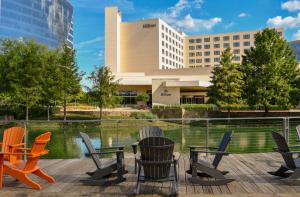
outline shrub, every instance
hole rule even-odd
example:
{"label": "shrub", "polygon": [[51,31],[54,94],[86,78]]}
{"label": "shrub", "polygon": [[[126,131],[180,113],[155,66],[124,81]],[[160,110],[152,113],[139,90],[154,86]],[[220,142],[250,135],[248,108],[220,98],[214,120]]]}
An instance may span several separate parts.
{"label": "shrub", "polygon": [[132,112],[130,116],[131,117],[137,119],[156,119],[158,118],[157,115],[153,114],[150,112]]}
{"label": "shrub", "polygon": [[149,95],[146,93],[141,93],[137,95],[137,101],[140,101],[145,102],[145,103],[149,101]]}

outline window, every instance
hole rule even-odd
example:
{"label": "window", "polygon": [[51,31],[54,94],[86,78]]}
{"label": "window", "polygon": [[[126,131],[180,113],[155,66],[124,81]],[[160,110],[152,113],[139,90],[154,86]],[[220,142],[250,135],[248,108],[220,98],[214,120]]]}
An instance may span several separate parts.
{"label": "window", "polygon": [[195,60],[193,59],[189,59],[189,63],[191,64],[195,63]]}
{"label": "window", "polygon": [[250,42],[244,42],[244,46],[250,46]]}
{"label": "window", "polygon": [[189,43],[191,44],[194,43],[194,39],[189,39]]}
{"label": "window", "polygon": [[235,54],[240,54],[240,50],[238,49],[237,49],[232,52]]}
{"label": "window", "polygon": [[209,38],[204,38],[204,42],[210,42],[210,38],[208,37]]}
{"label": "window", "polygon": [[164,41],[162,41],[162,46],[164,46]]}
{"label": "window", "polygon": [[240,36],[238,35],[234,35],[233,38],[233,40],[239,40],[240,38]]}
{"label": "window", "polygon": [[205,58],[205,63],[209,63],[210,62],[210,58]]}
{"label": "window", "polygon": [[214,62],[220,62],[220,58],[214,58]]}
{"label": "window", "polygon": [[230,44],[228,43],[224,43],[223,46],[223,48],[229,48],[230,46]]}
{"label": "window", "polygon": [[233,60],[236,61],[240,61],[240,56],[234,56]]}
{"label": "window", "polygon": [[205,67],[210,67],[210,65],[205,65]]}
{"label": "window", "polygon": [[243,39],[250,39],[250,34],[244,34],[243,37]]}
{"label": "window", "polygon": [[194,50],[196,48],[193,46],[189,46],[189,50]]}
{"label": "window", "polygon": [[202,63],[202,59],[196,59],[196,63]]}
{"label": "window", "polygon": [[200,39],[196,39],[196,43],[201,43],[202,40]]}
{"label": "window", "polygon": [[166,35],[166,39],[168,42],[168,35]]}
{"label": "window", "polygon": [[224,36],[223,39],[223,41],[229,41],[230,37],[228,36]]}
{"label": "window", "polygon": [[162,54],[164,54],[164,49],[162,49]]}
{"label": "window", "polygon": [[210,49],[210,45],[204,45],[205,50],[206,49]]}
{"label": "window", "polygon": [[220,48],[220,44],[214,44],[214,48]]}
{"label": "window", "polygon": [[238,42],[234,42],[233,45],[233,47],[239,47],[240,45],[240,43]]}
{"label": "window", "polygon": [[165,58],[163,56],[162,58],[162,62],[164,63],[165,62]]}
{"label": "window", "polygon": [[214,41],[216,42],[220,41],[220,37],[214,37]]}
{"label": "window", "polygon": [[214,55],[220,55],[220,51],[214,51]]}
{"label": "window", "polygon": [[166,51],[166,56],[168,56],[168,51]]}
{"label": "window", "polygon": [[164,30],[164,25],[162,25],[162,30]]}
{"label": "window", "polygon": [[196,56],[202,56],[202,52],[196,52]]}
{"label": "window", "polygon": [[162,38],[164,38],[164,33],[162,33]]}
{"label": "window", "polygon": [[203,47],[201,45],[196,45],[196,50],[199,50]]}
{"label": "window", "polygon": [[206,56],[210,56],[210,51],[207,51],[203,54]]}

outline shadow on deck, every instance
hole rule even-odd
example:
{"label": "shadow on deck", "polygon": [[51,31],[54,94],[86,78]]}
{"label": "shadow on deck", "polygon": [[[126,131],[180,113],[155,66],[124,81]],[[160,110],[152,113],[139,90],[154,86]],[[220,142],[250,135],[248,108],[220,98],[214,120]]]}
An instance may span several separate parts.
{"label": "shadow on deck", "polygon": [[[275,153],[261,153],[257,154],[236,154],[223,158],[219,168],[230,172],[227,176],[237,180],[224,186],[208,186],[194,185],[188,182],[189,175],[184,172],[189,168],[189,161],[187,155],[182,155],[179,164],[179,174],[180,178],[179,185],[179,195],[211,195],[216,196],[225,194],[226,195],[241,196],[245,195],[250,196],[300,196],[300,181],[288,182],[269,175],[266,171],[271,171],[276,169],[281,165],[282,159],[280,155]],[[126,159],[126,168],[129,172],[126,176],[126,181],[120,184],[103,187],[104,186],[86,186],[79,181],[86,178],[85,172],[93,170],[95,167],[91,159],[41,160],[40,165],[48,174],[53,175],[56,180],[56,184],[49,184],[41,180],[37,180],[44,188],[40,191],[33,190],[7,176],[4,177],[4,186],[0,196],[28,196],[32,197],[39,196],[64,196],[62,197],[75,196],[133,196],[136,182],[136,176],[133,172],[133,158]],[[141,194],[147,194],[168,195],[170,191],[170,183],[146,183],[141,185]],[[35,180],[37,178],[31,177]]]}

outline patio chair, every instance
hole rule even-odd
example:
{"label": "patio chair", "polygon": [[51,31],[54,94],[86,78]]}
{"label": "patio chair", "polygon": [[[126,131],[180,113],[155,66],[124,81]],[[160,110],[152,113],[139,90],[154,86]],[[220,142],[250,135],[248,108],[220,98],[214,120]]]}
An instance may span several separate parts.
{"label": "patio chair", "polygon": [[138,176],[137,183],[135,191],[136,194],[139,194],[140,190],[140,183],[149,181],[154,182],[163,182],[168,181],[172,182],[172,194],[177,194],[177,187],[178,177],[176,168],[177,162],[173,157],[174,142],[168,138],[160,137],[151,137],[143,139],[139,143],[140,151],[142,156],[137,160],[138,164]]}
{"label": "patio chair", "polygon": [[[223,185],[228,183],[234,181],[234,179],[229,179],[224,176],[224,175],[228,173],[228,171],[221,171],[217,169],[221,160],[222,160],[223,156],[226,156],[230,154],[226,152],[225,152],[231,140],[233,132],[232,131],[229,131],[225,132],[221,141],[218,147],[193,146],[190,146],[190,170],[187,171],[187,173],[192,174],[192,178],[190,178],[190,182],[197,183],[203,185]],[[212,162],[212,163],[207,162],[202,160],[198,160],[198,154],[200,153],[206,153],[215,154],[215,156]],[[205,179],[205,180],[198,177],[198,176],[203,177],[210,177],[214,179],[214,180],[209,179]],[[212,149],[216,150],[217,151],[212,151]]]}
{"label": "patio chair", "polygon": [[[272,136],[277,146],[278,147],[273,149],[282,155],[283,159],[285,162],[285,164],[282,164],[280,168],[277,171],[273,172],[267,172],[272,175],[277,176],[288,179],[296,179],[300,178],[300,158],[293,159],[293,155],[298,153],[299,155],[300,151],[290,151],[290,148],[300,147],[298,146],[288,146],[288,145],[285,138],[280,134],[276,132],[272,132]],[[292,173],[288,173],[288,171],[292,171]]]}
{"label": "patio chair", "polygon": [[34,174],[47,181],[50,183],[54,183],[55,182],[54,178],[48,175],[37,165],[39,160],[41,156],[48,154],[49,151],[45,149],[45,148],[47,144],[50,140],[51,134],[51,132],[47,132],[37,137],[36,137],[31,148],[21,148],[18,150],[29,151],[29,153],[10,153],[12,154],[16,154],[27,155],[27,161],[23,161],[18,164],[14,165],[9,162],[5,161],[3,167],[3,173],[9,175],[13,177],[17,180],[25,184],[34,189],[41,189],[41,186],[37,183],[30,179],[27,175],[30,174]]}
{"label": "patio chair", "polygon": [[[160,127],[156,126],[148,125],[149,126],[142,127],[139,132],[140,140],[142,140],[149,137],[164,137],[164,133],[162,129]],[[137,167],[138,163],[137,162],[137,158],[139,157],[137,153],[138,152],[137,147],[139,143],[138,141],[134,143],[133,142],[132,147],[134,155],[134,161],[135,165],[134,168],[134,172],[137,173]],[[176,152],[175,151],[173,155],[175,160],[178,160],[180,156],[180,153]]]}
{"label": "patio chair", "polygon": [[[25,129],[20,127],[12,127],[5,130],[4,129],[3,135],[2,142],[0,142],[0,145],[2,145],[2,147],[1,151],[7,153],[14,153],[21,152],[17,149],[20,148],[25,148],[23,147],[27,144],[23,143],[22,144],[25,134]],[[6,155],[4,156],[4,160],[11,162],[12,164],[21,162],[22,160],[22,156],[21,154],[17,155],[12,154],[10,155]]]}
{"label": "patio chair", "polygon": [[[90,185],[102,185],[107,182],[108,182],[107,178],[112,175],[116,175],[113,173],[116,172],[117,178],[116,182],[120,182],[125,180],[126,179],[122,176],[128,171],[125,171],[124,156],[124,148],[123,146],[113,147],[103,147],[99,149],[96,150],[93,146],[89,137],[86,133],[80,132],[80,135],[88,151],[87,156],[91,156],[92,159],[95,164],[97,169],[95,171],[85,173],[87,174],[92,178],[87,180],[82,180],[82,183],[83,182]],[[116,154],[116,159],[110,160],[99,159],[104,155],[108,154]]]}

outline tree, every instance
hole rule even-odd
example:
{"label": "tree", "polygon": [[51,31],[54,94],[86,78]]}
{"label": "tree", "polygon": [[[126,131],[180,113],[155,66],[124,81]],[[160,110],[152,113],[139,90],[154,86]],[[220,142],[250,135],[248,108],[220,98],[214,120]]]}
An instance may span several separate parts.
{"label": "tree", "polygon": [[243,74],[239,69],[239,65],[232,62],[234,57],[234,56],[231,52],[230,48],[228,48],[222,53],[220,63],[221,67],[214,67],[213,72],[212,80],[211,81],[212,85],[209,89],[208,94],[211,103],[217,104],[219,106],[225,106],[228,110],[228,116],[232,105],[242,103],[242,92],[243,82],[242,78]]}
{"label": "tree", "polygon": [[92,87],[88,88],[91,96],[97,103],[100,110],[99,113],[99,117],[101,121],[102,118],[102,114],[104,106],[105,107],[112,107],[120,103],[120,99],[117,95],[118,91],[118,81],[115,80],[115,76],[112,73],[108,67],[104,66],[102,67],[95,67],[95,69],[88,78],[92,81]]}
{"label": "tree", "polygon": [[61,47],[60,68],[61,73],[62,72],[63,76],[60,85],[63,97],[64,120],[66,120],[66,109],[68,97],[75,96],[81,91],[81,87],[80,82],[83,74],[79,73],[79,69],[75,59],[75,51],[66,44],[62,44],[64,45]]}
{"label": "tree", "polygon": [[61,100],[62,94],[61,87],[61,83],[64,79],[64,76],[59,65],[60,61],[60,55],[59,50],[55,49],[48,51],[46,59],[46,64],[45,69],[43,74],[42,89],[42,104],[46,105],[47,107],[47,116],[48,122],[50,119],[50,111],[57,101]]}
{"label": "tree", "polygon": [[26,122],[29,118],[29,108],[33,105],[37,103],[40,98],[41,90],[41,83],[44,69],[45,65],[45,54],[48,49],[45,45],[39,44],[32,40],[10,40],[6,39],[1,41],[1,53],[0,63],[1,73],[1,89],[0,87],[2,93],[9,93],[12,98],[16,101],[19,101],[26,106]]}
{"label": "tree", "polygon": [[137,101],[140,101],[146,103],[148,102],[150,97],[149,96],[147,93],[144,92],[137,95]]}
{"label": "tree", "polygon": [[294,52],[289,45],[279,34],[275,29],[264,29],[263,31],[256,34],[255,43],[255,47],[246,52],[243,58],[242,66],[241,68],[244,74],[245,87],[244,88],[244,96],[249,105],[256,105],[263,106],[267,113],[270,105],[277,105],[287,107],[291,105],[291,94],[293,91],[296,78],[299,74],[299,70],[297,70],[297,61]]}

